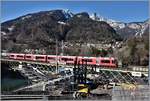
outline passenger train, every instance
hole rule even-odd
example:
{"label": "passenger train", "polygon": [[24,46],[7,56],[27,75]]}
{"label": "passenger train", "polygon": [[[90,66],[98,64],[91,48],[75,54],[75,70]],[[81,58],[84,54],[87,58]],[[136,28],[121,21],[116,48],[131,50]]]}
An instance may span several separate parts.
{"label": "passenger train", "polygon": [[76,62],[74,61],[78,61],[79,64],[86,64],[92,66],[96,66],[94,65],[103,67],[116,68],[117,66],[117,60],[113,57],[92,57],[76,56],[61,56],[51,55],[47,55],[31,54],[23,54],[13,53],[9,53],[8,56],[11,59],[19,60],[34,61],[44,62],[49,63],[53,63],[57,61],[60,63],[64,63],[70,65],[72,65]]}

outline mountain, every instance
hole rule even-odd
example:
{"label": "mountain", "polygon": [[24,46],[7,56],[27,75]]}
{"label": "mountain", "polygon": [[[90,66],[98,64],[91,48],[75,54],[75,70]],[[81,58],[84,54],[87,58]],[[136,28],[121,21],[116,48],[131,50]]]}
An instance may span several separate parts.
{"label": "mountain", "polygon": [[97,22],[99,21],[95,21],[90,18],[88,13],[84,12],[79,13],[75,14],[72,13],[68,10],[53,10],[49,11],[43,11],[35,13],[25,15],[9,21],[4,22],[1,24],[2,44],[2,50],[7,50],[11,52],[20,52],[24,50],[25,49],[41,49],[52,50],[52,46],[56,45],[55,44],[56,39],[59,41],[63,40],[66,42],[81,42],[83,43],[88,42],[95,43],[99,43],[103,41],[107,41],[105,42],[120,40],[120,36],[116,32],[110,25],[103,21]]}
{"label": "mountain", "polygon": [[149,22],[149,20],[147,20],[143,22],[132,22],[127,24],[124,28],[117,30],[117,32],[124,36],[126,38],[133,36],[138,37],[142,37],[143,36],[145,31],[148,30]]}
{"label": "mountain", "polygon": [[118,21],[117,21],[110,19],[105,18],[101,16],[96,16],[98,15],[94,14],[89,17],[92,19],[98,21],[103,21],[107,22],[110,26],[114,28],[118,34],[120,34],[123,38],[127,38],[135,36],[136,37],[142,37],[143,33],[148,29],[149,21],[150,21],[149,19],[145,21],[141,22],[136,22],[126,23]]}
{"label": "mountain", "polygon": [[112,27],[116,30],[118,30],[124,28],[126,25],[126,23],[121,22],[110,19],[105,18],[99,15],[97,17],[96,13],[95,13],[91,15],[90,18],[97,21],[105,21],[106,22]]}
{"label": "mountain", "polygon": [[70,24],[71,29],[70,29],[66,38],[68,39],[66,40],[79,40],[81,42],[85,41],[87,42],[96,43],[104,41],[108,41],[107,42],[114,40],[119,40],[120,38],[120,36],[116,34],[115,30],[111,27],[105,22],[100,22],[94,21],[90,19],[88,14],[85,12],[77,14],[75,16],[70,19],[68,23]]}

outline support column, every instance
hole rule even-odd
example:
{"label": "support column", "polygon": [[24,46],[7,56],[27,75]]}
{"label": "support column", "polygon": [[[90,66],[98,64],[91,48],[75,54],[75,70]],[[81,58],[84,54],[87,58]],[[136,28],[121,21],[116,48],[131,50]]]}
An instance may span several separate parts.
{"label": "support column", "polygon": [[95,67],[95,71],[93,72],[96,72],[96,65]]}
{"label": "support column", "polygon": [[93,65],[91,70],[93,74],[94,68],[93,70]]}
{"label": "support column", "polygon": [[56,75],[58,72],[58,61],[56,64]]}
{"label": "support column", "polygon": [[[148,68],[149,66],[148,75],[148,79],[149,85],[150,87],[150,62],[149,60],[149,64]],[[149,58],[150,60],[150,57]]]}
{"label": "support column", "polygon": [[19,62],[19,67],[18,65],[19,70],[22,70],[22,62]]}
{"label": "support column", "polygon": [[45,79],[43,83],[42,91],[45,91],[46,90],[46,86]]}
{"label": "support column", "polygon": [[55,59],[56,63],[56,73],[58,73],[58,41],[56,37],[56,61]]}
{"label": "support column", "polygon": [[[150,85],[150,56],[149,57],[149,66],[148,66],[149,68],[148,73],[149,71],[148,75],[149,87]],[[148,3],[149,7],[150,10],[150,3]],[[150,48],[150,43],[149,45],[149,50]],[[150,13],[147,14],[150,16]],[[149,31],[150,33],[150,29],[149,27]],[[150,38],[149,36],[149,40],[150,42]],[[150,50],[149,53],[150,54]],[[148,22],[149,22],[149,21],[148,20]]]}

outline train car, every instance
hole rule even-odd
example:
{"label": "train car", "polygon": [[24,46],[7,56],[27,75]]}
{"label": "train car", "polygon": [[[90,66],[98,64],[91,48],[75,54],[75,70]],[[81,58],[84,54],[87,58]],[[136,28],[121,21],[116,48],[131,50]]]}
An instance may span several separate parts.
{"label": "train car", "polygon": [[78,60],[80,64],[86,64],[87,61],[87,65],[96,65],[98,63],[96,62],[97,58],[95,57],[78,57]]}
{"label": "train car", "polygon": [[112,57],[100,57],[99,60],[99,66],[106,67],[113,67],[111,68],[117,67],[116,60]]}
{"label": "train car", "polygon": [[86,64],[87,62],[87,65],[96,65],[102,67],[107,67],[116,68],[117,66],[117,60],[115,58],[111,57],[90,57],[74,56],[61,56],[51,55],[47,55],[31,54],[21,54],[13,53],[9,53],[9,55],[8,55],[10,59],[24,60],[33,61],[38,61],[43,62],[54,63],[56,62],[56,58],[59,58],[57,59],[58,61],[58,62],[62,63],[71,64],[71,65],[75,63],[76,59],[77,60],[79,64]]}
{"label": "train car", "polygon": [[59,61],[62,63],[70,64],[74,64],[75,62],[76,56],[59,56]]}
{"label": "train car", "polygon": [[55,63],[56,62],[56,58],[58,58],[59,61],[59,56],[53,55],[47,55],[47,62],[51,63]]}
{"label": "train car", "polygon": [[35,60],[35,56],[32,54],[25,54],[25,60],[34,61]]}
{"label": "train car", "polygon": [[19,54],[13,53],[9,53],[9,58],[12,59],[20,60],[24,60],[24,58],[25,54]]}
{"label": "train car", "polygon": [[16,54],[16,59],[19,60],[24,60],[25,58],[25,54]]}
{"label": "train car", "polygon": [[16,54],[14,53],[9,53],[9,58],[12,59],[16,59]]}
{"label": "train car", "polygon": [[115,58],[111,58],[112,63],[111,61],[111,67],[116,67],[114,68],[118,67],[118,63],[116,59]]}
{"label": "train car", "polygon": [[47,55],[34,55],[34,59],[32,60],[36,61],[45,62],[47,61]]}

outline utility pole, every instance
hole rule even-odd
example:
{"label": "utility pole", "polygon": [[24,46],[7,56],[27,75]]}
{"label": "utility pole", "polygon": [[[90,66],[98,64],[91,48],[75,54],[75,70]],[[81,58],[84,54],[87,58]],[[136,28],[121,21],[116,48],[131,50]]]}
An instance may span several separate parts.
{"label": "utility pole", "polygon": [[[148,66],[149,70],[148,71],[148,80],[149,82],[148,81],[150,87],[150,66]],[[149,62],[150,65],[150,60]],[[150,59],[150,57],[148,58]],[[150,53],[150,52],[149,51],[149,53]]]}
{"label": "utility pole", "polygon": [[[148,79],[149,83],[149,87],[150,85],[150,56],[149,58],[149,66],[148,64],[149,70],[148,69],[149,74],[148,72],[148,77],[149,81]],[[148,3],[149,5],[149,10],[150,8],[150,3]],[[149,27],[149,31],[150,33],[150,29]],[[150,17],[150,12],[149,15]],[[150,36],[149,39],[150,41]],[[150,48],[150,43],[149,46]],[[149,53],[150,55],[150,50]],[[148,22],[150,22],[149,20]]]}
{"label": "utility pole", "polygon": [[[63,26],[67,25],[66,24],[66,23],[58,21],[60,22],[58,22],[60,25],[59,30],[60,28],[60,34],[63,35]],[[61,54],[63,57],[64,53],[64,40],[62,40],[61,43]]]}
{"label": "utility pole", "polygon": [[58,73],[58,41],[56,37],[56,73]]}
{"label": "utility pole", "polygon": [[61,48],[62,52],[61,54],[63,57],[64,53],[64,41],[62,39],[61,44]]}

